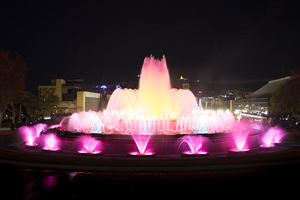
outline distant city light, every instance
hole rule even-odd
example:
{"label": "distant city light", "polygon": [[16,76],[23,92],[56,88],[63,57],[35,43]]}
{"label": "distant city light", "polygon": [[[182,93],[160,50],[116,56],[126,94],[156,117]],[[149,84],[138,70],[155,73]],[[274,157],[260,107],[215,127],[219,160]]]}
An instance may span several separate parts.
{"label": "distant city light", "polygon": [[107,85],[101,85],[100,88],[103,89],[107,89]]}

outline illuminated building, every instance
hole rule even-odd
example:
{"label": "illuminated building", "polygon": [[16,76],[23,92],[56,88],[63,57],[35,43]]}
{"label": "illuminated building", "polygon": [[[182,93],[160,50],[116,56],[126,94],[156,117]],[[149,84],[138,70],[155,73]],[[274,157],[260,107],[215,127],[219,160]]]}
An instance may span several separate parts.
{"label": "illuminated building", "polygon": [[55,111],[55,113],[59,114],[63,114],[72,113],[79,111],[89,111],[87,110],[100,111],[100,104],[101,94],[93,91],[93,87],[90,85],[84,84],[83,79],[63,80],[65,79],[55,79],[51,81],[51,85],[38,85],[38,95],[42,95],[43,92],[48,90],[48,89],[52,90],[54,94],[58,96],[60,100],[60,102]]}

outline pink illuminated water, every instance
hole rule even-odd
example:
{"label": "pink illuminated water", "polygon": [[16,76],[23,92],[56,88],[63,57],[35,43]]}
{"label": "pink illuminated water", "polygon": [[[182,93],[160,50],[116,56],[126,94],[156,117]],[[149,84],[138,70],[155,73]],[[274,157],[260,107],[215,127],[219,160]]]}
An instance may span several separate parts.
{"label": "pink illuminated water", "polygon": [[37,137],[36,129],[32,127],[27,126],[23,126],[19,128],[19,132],[22,136],[24,140],[26,146],[37,146],[37,143],[35,141]]}
{"label": "pink illuminated water", "polygon": [[134,140],[140,154],[144,154],[148,144],[151,137],[151,135],[149,134],[133,134],[132,136]]}
{"label": "pink illuminated water", "polygon": [[44,143],[44,145],[43,150],[50,151],[57,151],[61,150],[60,147],[60,141],[58,137],[54,133],[50,133],[48,134],[43,137]]}
{"label": "pink illuminated water", "polygon": [[41,124],[37,124],[31,127],[29,126],[23,126],[19,128],[19,132],[23,138],[26,146],[37,146],[36,139],[40,136],[41,132],[45,131],[47,129],[47,125],[45,124],[39,123]]}
{"label": "pink illuminated water", "polygon": [[68,123],[67,130],[73,132],[96,133],[126,133],[137,134],[141,133],[166,134],[178,134],[228,132],[232,130],[236,121],[232,113],[228,112],[204,111],[199,109],[195,96],[190,90],[176,89],[172,88],[171,86],[169,73],[165,56],[160,61],[151,56],[144,59],[139,82],[139,89],[135,90],[129,89],[116,89],[110,97],[106,110],[102,112],[80,112],[72,114]]}
{"label": "pink illuminated water", "polygon": [[202,148],[204,143],[204,142],[208,139],[198,135],[187,135],[182,138],[182,143],[180,144],[185,143],[189,145],[190,151],[185,151],[184,154],[207,154],[207,152]]}
{"label": "pink illuminated water", "polygon": [[70,131],[75,132],[94,133],[102,133],[103,128],[103,124],[100,119],[99,115],[100,113],[99,113],[91,111],[87,112],[80,112],[72,114],[68,122],[67,130]]}
{"label": "pink illuminated water", "polygon": [[262,147],[273,147],[275,143],[281,143],[282,138],[284,137],[285,133],[282,129],[276,126],[268,129],[264,134],[262,138]]}
{"label": "pink illuminated water", "polygon": [[33,126],[33,127],[36,131],[37,137],[39,137],[41,133],[47,130],[48,126],[47,124],[40,123]]}
{"label": "pink illuminated water", "polygon": [[78,152],[78,153],[85,154],[97,154],[101,153],[100,148],[100,141],[91,136],[82,136],[80,137],[79,138],[80,146]]}
{"label": "pink illuminated water", "polygon": [[246,142],[249,134],[250,133],[250,129],[244,124],[243,123],[239,123],[238,125],[237,123],[234,129],[231,133],[234,140],[235,146],[236,144],[236,149],[230,149],[233,151],[248,151],[247,144]]}
{"label": "pink illuminated water", "polygon": [[141,76],[139,82],[139,90],[123,89],[116,89],[111,96],[107,107],[107,111],[125,111],[130,113],[133,117],[137,113],[142,116],[149,116],[154,117],[157,119],[164,117],[176,118],[181,113],[190,113],[194,110],[198,110],[198,107],[195,96],[188,90],[176,89],[171,88],[169,73],[165,57],[160,60],[156,60],[153,56],[145,57],[141,72]]}

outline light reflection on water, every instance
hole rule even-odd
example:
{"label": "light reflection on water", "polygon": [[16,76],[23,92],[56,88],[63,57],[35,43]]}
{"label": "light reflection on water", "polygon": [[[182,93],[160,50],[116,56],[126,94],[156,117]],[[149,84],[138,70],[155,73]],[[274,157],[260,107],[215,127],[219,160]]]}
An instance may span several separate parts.
{"label": "light reflection on water", "polygon": [[[139,199],[147,198],[164,197],[193,197],[195,193],[199,193],[199,188],[204,191],[211,192],[216,190],[231,191],[230,185],[235,185],[236,189],[240,191],[247,191],[252,187],[254,182],[255,187],[262,187],[266,184],[273,185],[283,181],[279,178],[290,177],[285,175],[298,175],[298,166],[292,165],[288,167],[268,169],[270,171],[258,172],[256,168],[252,170],[248,169],[237,171],[227,171],[221,174],[218,172],[192,173],[188,173],[182,176],[177,176],[173,173],[169,174],[159,173],[154,174],[142,173],[128,174],[114,173],[99,173],[76,172],[45,170],[34,170],[30,169],[22,170],[0,166],[0,173],[1,181],[6,184],[0,186],[1,195],[11,197],[8,199],[89,199],[100,199],[132,197],[139,197]],[[280,177],[274,175],[277,170],[286,172]]]}

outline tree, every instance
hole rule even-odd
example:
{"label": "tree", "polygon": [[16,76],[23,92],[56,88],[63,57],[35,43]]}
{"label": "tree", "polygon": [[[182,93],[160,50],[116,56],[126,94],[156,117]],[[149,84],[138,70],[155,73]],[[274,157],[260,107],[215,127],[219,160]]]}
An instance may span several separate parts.
{"label": "tree", "polygon": [[39,97],[34,94],[29,92],[26,92],[24,102],[24,104],[27,110],[27,114],[31,117],[35,118],[41,116],[39,115],[47,116],[51,114],[51,112],[54,112],[60,101],[59,97],[56,95],[54,89],[50,88],[42,88],[41,87]]}
{"label": "tree", "polygon": [[20,54],[17,53],[11,58],[9,52],[0,49],[0,128],[2,123],[3,115],[6,110],[10,111],[13,115],[13,123],[18,112],[15,106],[18,102],[19,104],[22,100],[22,91],[24,90],[26,77],[27,77],[27,73],[28,69],[26,64],[23,60]]}
{"label": "tree", "polygon": [[299,91],[300,85],[300,69],[294,69],[291,73],[291,79],[278,90],[270,99],[270,111],[275,114],[285,114],[290,113],[296,116],[300,115],[300,95]]}

